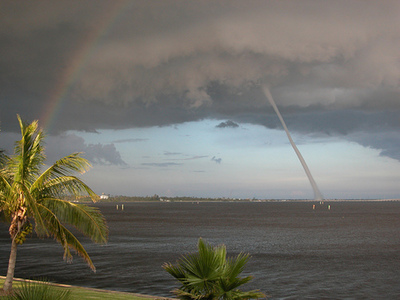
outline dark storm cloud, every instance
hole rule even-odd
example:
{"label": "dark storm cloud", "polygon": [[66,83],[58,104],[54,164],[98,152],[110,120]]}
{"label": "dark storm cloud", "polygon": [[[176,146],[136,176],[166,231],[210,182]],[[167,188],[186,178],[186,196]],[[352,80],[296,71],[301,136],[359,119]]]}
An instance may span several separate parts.
{"label": "dark storm cloud", "polygon": [[[370,147],[379,151],[381,156],[386,156],[400,161],[400,137],[397,131],[392,131],[378,132],[357,132],[348,136],[348,140],[354,141],[366,147]],[[364,135],[368,135],[367,137]]]}
{"label": "dark storm cloud", "polygon": [[[221,1],[95,1],[32,1],[28,2],[2,1],[0,12],[0,125],[3,131],[18,130],[13,126],[17,112],[28,120],[40,118],[60,82],[69,82],[62,112],[55,116],[57,121],[50,131],[56,133],[65,130],[94,130],[167,125],[208,118],[242,120],[274,128],[280,126],[259,85],[268,85],[291,130],[298,131],[343,135],[368,129],[398,131],[400,122],[385,122],[400,111],[400,17],[400,2],[396,1]],[[397,142],[382,141],[382,154],[394,157]],[[360,135],[358,142],[363,145],[373,144],[367,135]],[[79,53],[86,49],[87,56],[79,58]],[[103,147],[102,151],[111,153],[113,149]],[[75,63],[77,68],[69,70]]]}

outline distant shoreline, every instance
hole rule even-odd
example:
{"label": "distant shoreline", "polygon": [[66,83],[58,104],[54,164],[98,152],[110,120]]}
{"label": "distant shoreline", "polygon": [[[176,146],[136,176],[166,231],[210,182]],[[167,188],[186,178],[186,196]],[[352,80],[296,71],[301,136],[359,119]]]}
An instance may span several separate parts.
{"label": "distant shoreline", "polygon": [[[133,196],[135,197],[121,196],[111,196],[106,199],[100,199],[96,202],[101,203],[127,203],[160,202],[166,203],[173,202],[190,202],[194,203],[207,202],[216,202],[239,203],[245,203],[249,202],[254,203],[277,203],[275,202],[284,203],[312,202],[379,202],[395,202],[400,201],[400,199],[325,199],[321,200],[309,199],[250,199],[228,198],[208,198],[186,197],[141,197]],[[72,202],[78,202],[83,203],[92,202],[92,200],[88,197],[84,199],[79,199],[75,200],[67,199]]]}

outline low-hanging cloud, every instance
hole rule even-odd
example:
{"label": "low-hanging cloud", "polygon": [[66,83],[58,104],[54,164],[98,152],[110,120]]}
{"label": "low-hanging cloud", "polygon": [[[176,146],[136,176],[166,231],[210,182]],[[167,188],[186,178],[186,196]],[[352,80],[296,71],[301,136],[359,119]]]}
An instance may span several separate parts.
{"label": "low-hanging cloud", "polygon": [[[234,2],[225,10],[218,9],[223,0],[210,7],[189,4],[181,5],[182,14],[197,14],[195,19],[176,18],[176,13],[170,15],[167,10],[152,9],[152,13],[169,23],[156,22],[146,36],[137,36],[134,32],[130,37],[121,36],[115,31],[116,38],[110,41],[105,40],[103,45],[85,67],[86,76],[81,76],[75,86],[79,100],[90,99],[107,103],[126,105],[133,102],[150,105],[159,102],[166,95],[180,96],[178,102],[182,107],[193,108],[212,105],[214,100],[209,91],[210,85],[214,82],[227,87],[233,94],[261,83],[283,88],[294,83],[308,88],[313,95],[313,85],[317,83],[320,88],[359,89],[384,87],[388,89],[397,89],[400,76],[398,58],[399,36],[394,30],[400,23],[395,12],[399,10],[399,5],[391,1],[381,3],[367,2],[361,7],[353,3],[303,1],[300,5],[293,2],[254,2],[244,6]],[[332,99],[321,96],[312,103],[332,104]],[[287,100],[290,105],[302,105],[301,98],[291,97]],[[347,106],[359,105],[354,99],[348,99]],[[139,25],[134,21],[123,20],[132,26]],[[213,15],[206,16],[213,8],[217,10]],[[241,99],[250,103],[253,99]],[[111,95],[119,94],[118,100]]]}
{"label": "low-hanging cloud", "polygon": [[373,131],[368,133],[360,132],[356,132],[349,135],[346,139],[357,142],[363,146],[378,150],[381,156],[385,156],[400,161],[400,138],[398,132],[391,131],[381,132]]}
{"label": "low-hanging cloud", "polygon": [[[46,137],[44,147],[45,145],[46,163],[51,164],[63,157],[76,152],[81,152],[83,157],[87,159],[93,164],[127,166],[127,163],[122,159],[121,155],[114,145],[115,144],[87,144],[83,138],[74,134],[64,134],[57,136],[50,136]],[[0,149],[5,150],[7,155],[12,155],[15,141],[22,139],[18,134],[10,133],[0,133],[0,142],[1,146]]]}
{"label": "low-hanging cloud", "polygon": [[60,136],[51,136],[46,139],[46,153],[48,153],[47,158],[49,162],[53,162],[64,156],[68,155],[74,152],[82,152],[84,157],[94,164],[105,165],[112,165],[127,166],[127,163],[122,158],[114,144],[87,144],[83,138],[73,134],[64,134]]}
{"label": "low-hanging cloud", "polygon": [[104,145],[99,143],[97,144],[91,144],[87,145],[85,151],[87,159],[88,159],[94,163],[98,164],[102,164],[123,165],[121,166],[127,165],[122,159],[120,154],[117,150],[114,144],[108,144]]}
{"label": "low-hanging cloud", "polygon": [[[66,103],[51,131],[114,129],[168,125],[210,118],[235,122],[245,121],[273,128],[280,126],[259,86],[268,85],[291,130],[345,135],[355,130],[364,131],[365,121],[357,117],[367,113],[376,120],[374,129],[378,130],[391,113],[398,113],[400,109],[400,31],[400,3],[396,1],[257,1],[223,0],[208,2],[195,1],[179,2],[166,0],[157,2],[128,1],[108,24],[103,24],[116,4],[108,1],[80,1],[72,3],[63,1],[22,3],[10,1],[3,4],[0,21],[0,122],[3,131],[16,131],[15,113],[32,119],[41,118],[57,88],[63,88],[62,101]],[[123,163],[112,146],[92,145],[89,150],[98,153],[98,162]],[[384,143],[382,153],[394,157],[392,148]],[[400,123],[392,122],[387,127],[393,132],[399,129]],[[327,115],[338,117],[329,119],[329,124],[322,118]],[[364,140],[358,140],[362,144],[369,144]]]}

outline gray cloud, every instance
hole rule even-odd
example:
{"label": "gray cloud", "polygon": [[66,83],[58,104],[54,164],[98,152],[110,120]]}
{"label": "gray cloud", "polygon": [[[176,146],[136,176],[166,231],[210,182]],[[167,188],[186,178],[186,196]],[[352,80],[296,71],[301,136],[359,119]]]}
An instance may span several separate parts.
{"label": "gray cloud", "polygon": [[[48,136],[45,140],[45,150],[47,161],[50,165],[59,159],[72,153],[79,152],[83,152],[82,156],[84,157],[94,164],[127,166],[127,163],[122,158],[120,154],[113,144],[87,144],[83,138],[73,134],[64,134],[57,136]],[[7,154],[13,154],[14,142],[21,139],[20,135],[13,133],[6,133],[0,132],[0,149],[4,149]]]}
{"label": "gray cloud", "polygon": [[167,162],[158,163],[152,162],[154,163],[142,163],[141,165],[145,166],[158,167],[163,167],[178,166],[182,165],[181,163]]}
{"label": "gray cloud", "polygon": [[182,155],[182,153],[178,152],[174,152],[164,151],[164,155],[169,156],[175,156]]}
{"label": "gray cloud", "polygon": [[348,139],[356,142],[364,146],[379,150],[381,156],[386,156],[400,161],[400,138],[398,132],[389,131],[385,132],[378,132],[370,132],[366,133],[362,132],[357,132],[353,134],[349,135]]}
{"label": "gray cloud", "polygon": [[217,163],[218,164],[220,164],[222,162],[222,158],[218,158],[214,156],[211,158],[211,161],[213,161]]}
{"label": "gray cloud", "polygon": [[97,164],[102,164],[123,165],[121,166],[127,165],[122,159],[114,144],[108,144],[104,145],[99,143],[97,144],[90,144],[86,146],[85,153],[86,157],[91,161]]}
{"label": "gray cloud", "polygon": [[209,156],[206,155],[202,155],[204,156],[192,156],[179,158],[171,159],[169,160],[180,161],[195,160],[206,158]]}
{"label": "gray cloud", "polygon": [[164,154],[166,156],[172,156],[176,158],[168,158],[168,160],[178,161],[189,160],[195,160],[209,157],[206,155],[194,155],[196,156],[186,154],[179,152],[174,152],[164,151],[163,155]]}
{"label": "gray cloud", "polygon": [[148,141],[148,139],[138,138],[132,138],[130,139],[122,139],[113,141],[112,143],[130,143],[143,142]]}
{"label": "gray cloud", "polygon": [[[62,96],[62,112],[52,115],[58,121],[48,129],[51,134],[69,130],[96,130],[169,125],[208,118],[249,122],[273,128],[280,126],[260,87],[261,83],[268,85],[291,131],[306,132],[345,136],[363,145],[382,147],[382,154],[395,158],[398,137],[379,142],[362,134],[355,136],[354,132],[362,133],[373,128],[378,131],[398,132],[400,124],[394,116],[400,113],[400,31],[400,3],[396,1],[250,1],[221,0],[212,2],[190,1],[183,2],[169,1],[144,2],[140,1],[97,1],[95,6],[91,1],[36,1],[27,3],[8,1],[2,4],[0,19],[0,120],[2,131],[17,131],[15,116],[19,112],[25,120],[38,119],[45,121],[44,111]],[[113,145],[86,145],[86,149],[97,155],[98,162],[122,163]]]}
{"label": "gray cloud", "polygon": [[205,158],[209,157],[206,155],[197,155],[199,156],[194,156],[186,158],[185,160],[196,160]]}
{"label": "gray cloud", "polygon": [[53,162],[62,157],[70,154],[74,152],[83,152],[83,156],[94,164],[107,165],[115,165],[126,166],[127,164],[121,157],[121,155],[113,144],[86,144],[83,138],[80,137],[73,134],[63,134],[59,136],[51,136],[46,139],[46,152],[48,161]]}
{"label": "gray cloud", "polygon": [[227,128],[225,127],[236,128],[240,126],[236,123],[230,120],[227,121],[223,122],[222,122],[217,125],[216,124],[216,128]]}

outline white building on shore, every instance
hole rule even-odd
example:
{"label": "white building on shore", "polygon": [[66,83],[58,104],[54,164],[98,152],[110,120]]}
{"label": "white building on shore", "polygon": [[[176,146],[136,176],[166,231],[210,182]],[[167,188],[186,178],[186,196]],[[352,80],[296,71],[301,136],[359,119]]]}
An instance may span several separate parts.
{"label": "white building on shore", "polygon": [[102,193],[100,196],[101,201],[102,200],[109,199],[110,196],[106,194]]}

